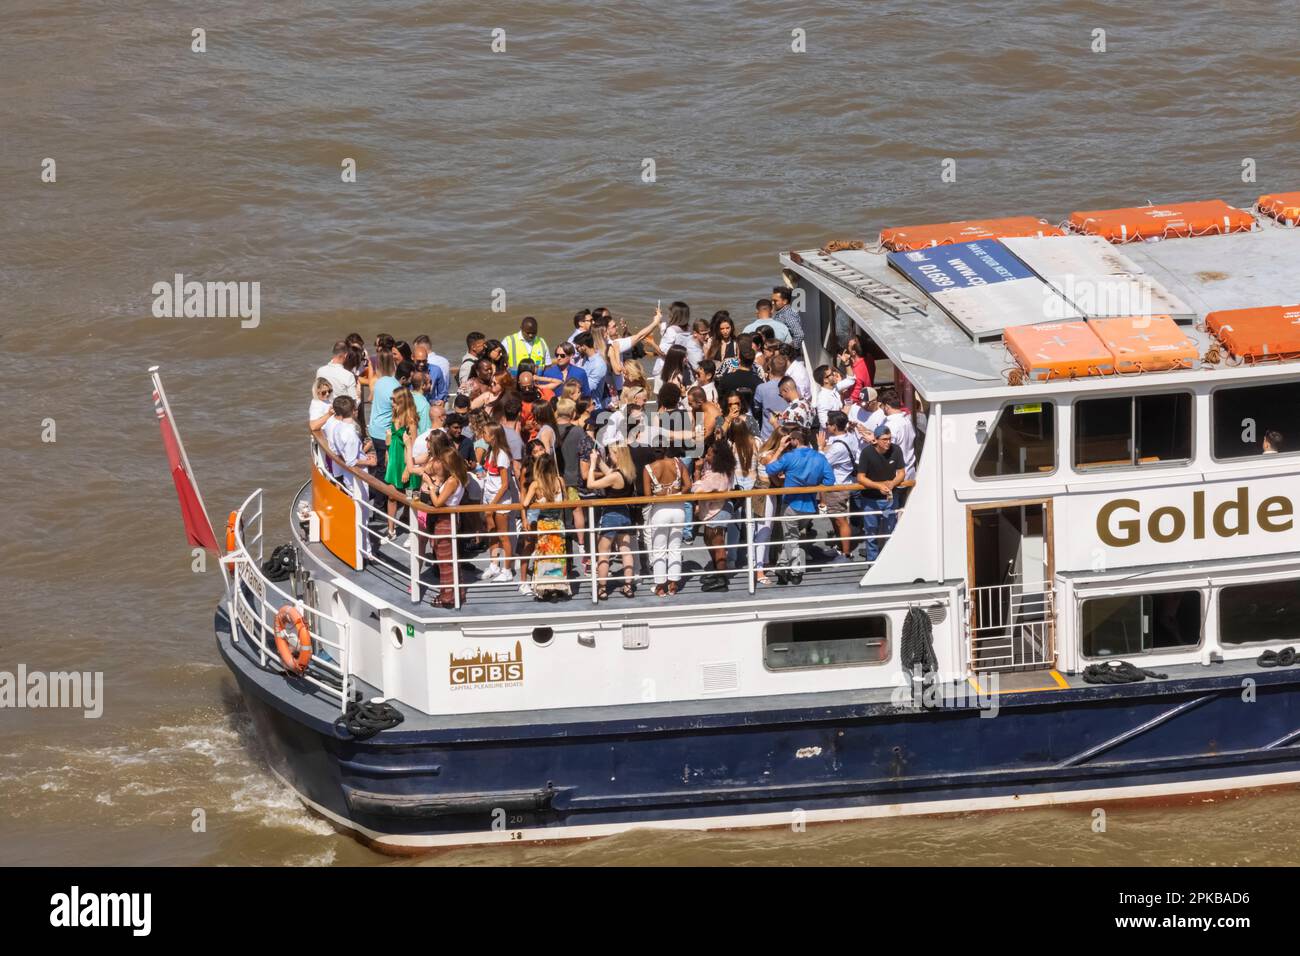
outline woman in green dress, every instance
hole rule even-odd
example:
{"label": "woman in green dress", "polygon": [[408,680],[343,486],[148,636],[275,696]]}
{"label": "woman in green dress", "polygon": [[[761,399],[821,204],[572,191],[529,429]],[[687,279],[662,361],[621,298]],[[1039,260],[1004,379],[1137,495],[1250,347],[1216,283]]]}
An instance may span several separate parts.
{"label": "woman in green dress", "polygon": [[[411,498],[420,487],[421,475],[409,469],[406,449],[415,442],[418,432],[418,413],[410,391],[400,387],[392,394],[392,419],[388,434],[388,450],[385,481],[402,494]],[[388,525],[387,536],[389,540],[396,540],[396,517],[399,501],[390,497],[387,503]]]}

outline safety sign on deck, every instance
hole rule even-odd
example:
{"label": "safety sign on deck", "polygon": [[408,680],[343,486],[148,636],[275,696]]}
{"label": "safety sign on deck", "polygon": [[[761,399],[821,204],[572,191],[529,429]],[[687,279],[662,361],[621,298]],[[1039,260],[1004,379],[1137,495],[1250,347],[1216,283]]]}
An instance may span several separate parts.
{"label": "safety sign on deck", "polygon": [[1034,275],[1019,259],[997,240],[981,240],[888,254],[889,263],[906,275],[921,289],[931,295],[956,289],[981,287],[994,283],[1030,278]]}

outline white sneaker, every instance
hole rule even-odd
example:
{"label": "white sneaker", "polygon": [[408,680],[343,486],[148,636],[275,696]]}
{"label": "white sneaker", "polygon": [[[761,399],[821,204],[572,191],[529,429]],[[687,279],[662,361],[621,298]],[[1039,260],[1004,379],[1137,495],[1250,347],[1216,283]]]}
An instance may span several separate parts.
{"label": "white sneaker", "polygon": [[523,596],[530,596],[534,594],[534,590],[532,584],[526,581],[519,585],[519,593]]}
{"label": "white sneaker", "polygon": [[493,582],[499,579],[499,575],[502,569],[496,564],[492,564],[480,575],[480,581],[485,582]]}
{"label": "white sneaker", "polygon": [[512,583],[515,579],[513,571],[503,568],[494,581],[500,583]]}

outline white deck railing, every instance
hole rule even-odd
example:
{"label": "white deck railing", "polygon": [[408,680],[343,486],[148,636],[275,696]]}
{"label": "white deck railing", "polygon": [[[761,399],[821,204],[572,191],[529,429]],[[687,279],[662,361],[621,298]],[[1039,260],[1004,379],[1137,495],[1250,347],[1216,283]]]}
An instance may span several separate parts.
{"label": "white deck railing", "polygon": [[[235,530],[236,548],[222,559],[223,568],[228,568],[227,599],[233,641],[238,642],[242,633],[250,638],[258,650],[260,666],[287,672],[275,648],[275,617],[281,606],[290,605],[301,614],[310,634],[313,652],[308,670],[299,677],[339,701],[341,710],[346,710],[351,687],[350,656],[350,633],[348,623],[304,602],[267,578],[260,568],[262,549],[262,493],[259,488],[245,500],[238,510]],[[321,621],[332,624],[341,640],[327,639],[321,631]]]}
{"label": "white deck railing", "polygon": [[1055,661],[1055,606],[1052,582],[1016,582],[1007,584],[969,588],[965,600],[965,621],[971,667],[978,671],[1006,670],[1054,665]]}
{"label": "white deck railing", "polygon": [[[862,557],[804,567],[868,570],[874,562],[866,559],[866,541],[877,542],[881,551],[893,533],[852,532],[844,539],[835,533],[827,514],[755,514],[756,510],[774,511],[786,496],[816,492],[861,490],[854,485],[813,488],[779,488],[651,498],[598,498],[575,503],[549,503],[542,510],[583,511],[586,527],[580,531],[568,520],[564,532],[520,528],[518,517],[524,510],[520,504],[432,509],[365,475],[366,484],[384,496],[385,505],[381,508],[364,495],[358,498],[365,561],[390,572],[418,604],[426,585],[452,590],[455,608],[475,596],[517,590],[528,572],[520,573],[530,559],[518,557],[518,542],[546,535],[563,534],[568,559],[585,558],[590,564],[581,575],[569,574],[567,581],[586,580],[591,603],[598,602],[598,588],[604,583],[612,596],[627,581],[622,564],[622,553],[615,547],[608,552],[609,570],[603,582],[599,576],[599,510],[624,503],[644,507],[691,503],[697,509],[689,522],[641,523],[622,529],[634,535],[632,546],[626,554],[633,564],[632,583],[638,589],[654,586],[653,572],[642,567],[644,559],[651,560],[664,549],[651,548],[652,532],[701,526],[699,506],[712,501],[728,501],[733,507],[732,517],[710,523],[727,526],[727,570],[713,568],[710,546],[703,541],[702,530],[682,552],[705,566],[679,574],[678,581],[724,573],[735,583],[740,574],[750,595],[759,591],[758,573],[775,574],[786,529],[797,535],[799,524],[814,520],[815,536],[800,543],[817,545],[828,552],[840,552],[841,540],[847,540],[852,550],[863,546]],[[467,516],[492,510],[512,512],[512,580],[504,582],[478,580],[479,569],[466,554],[466,542],[479,537],[493,544],[498,535],[462,529]],[[425,571],[440,564],[434,555],[438,540],[452,543],[451,581],[431,585],[422,580]],[[448,514],[451,534],[435,534],[419,528],[416,513]],[[395,519],[400,545],[387,540],[378,529],[387,526],[386,500],[395,498],[406,512]],[[850,520],[876,514],[871,509],[850,510],[839,515]],[[321,473],[340,488],[345,488],[326,467]],[[904,509],[893,511],[895,522]],[[320,467],[314,454],[312,467]]]}

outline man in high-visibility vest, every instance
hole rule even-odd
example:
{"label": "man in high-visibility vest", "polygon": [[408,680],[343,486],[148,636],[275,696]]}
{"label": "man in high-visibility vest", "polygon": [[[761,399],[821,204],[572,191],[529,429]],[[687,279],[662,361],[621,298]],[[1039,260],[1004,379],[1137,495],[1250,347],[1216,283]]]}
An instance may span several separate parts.
{"label": "man in high-visibility vest", "polygon": [[551,357],[546,341],[538,335],[538,323],[535,317],[527,316],[521,322],[520,331],[507,337],[502,344],[505,349],[510,373],[516,376],[520,361],[531,358],[539,369],[550,365]]}

